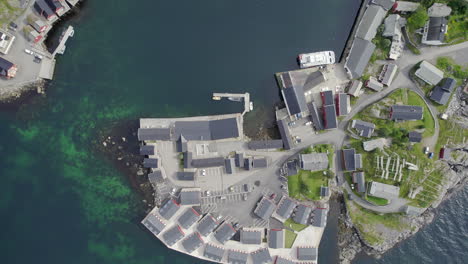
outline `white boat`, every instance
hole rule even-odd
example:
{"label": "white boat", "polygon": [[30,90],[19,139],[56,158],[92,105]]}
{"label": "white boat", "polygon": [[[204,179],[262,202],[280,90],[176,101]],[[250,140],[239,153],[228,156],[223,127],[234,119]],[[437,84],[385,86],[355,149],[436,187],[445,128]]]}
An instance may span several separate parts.
{"label": "white boat", "polygon": [[298,61],[301,69],[302,68],[307,68],[317,66],[330,64],[334,64],[335,62],[335,55],[333,51],[323,51],[321,52],[310,53],[304,54],[300,54],[298,57]]}
{"label": "white boat", "polygon": [[250,102],[249,107],[251,112],[253,109],[253,102]]}

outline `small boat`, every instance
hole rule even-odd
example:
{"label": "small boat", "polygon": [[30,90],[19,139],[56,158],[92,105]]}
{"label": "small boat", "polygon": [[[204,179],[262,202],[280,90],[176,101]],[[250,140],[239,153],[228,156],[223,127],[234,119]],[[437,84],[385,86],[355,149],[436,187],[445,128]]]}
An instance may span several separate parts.
{"label": "small boat", "polygon": [[221,100],[221,97],[217,96],[213,96],[212,99],[215,100]]}
{"label": "small boat", "polygon": [[330,64],[334,64],[335,62],[335,55],[333,51],[323,51],[321,52],[310,53],[304,54],[299,54],[298,58],[298,62],[300,66],[300,68],[307,68],[317,66]]}
{"label": "small boat", "polygon": [[228,97],[228,100],[238,102],[240,102],[244,99],[241,97]]}
{"label": "small boat", "polygon": [[250,102],[250,103],[249,107],[251,112],[253,109],[253,102]]}

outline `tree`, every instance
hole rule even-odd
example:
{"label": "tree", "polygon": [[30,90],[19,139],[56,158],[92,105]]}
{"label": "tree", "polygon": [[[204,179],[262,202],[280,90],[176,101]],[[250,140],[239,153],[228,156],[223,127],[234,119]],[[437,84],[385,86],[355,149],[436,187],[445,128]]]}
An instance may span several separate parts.
{"label": "tree", "polygon": [[407,21],[408,21],[408,24],[411,30],[415,30],[424,26],[424,25],[428,19],[428,15],[426,11],[426,9],[421,6],[412,14],[411,14]]}
{"label": "tree", "polygon": [[385,38],[382,42],[382,45],[385,49],[390,48],[392,43],[389,39]]}
{"label": "tree", "polygon": [[379,136],[386,137],[388,137],[391,133],[392,132],[389,128],[385,127],[381,127],[378,131]]}

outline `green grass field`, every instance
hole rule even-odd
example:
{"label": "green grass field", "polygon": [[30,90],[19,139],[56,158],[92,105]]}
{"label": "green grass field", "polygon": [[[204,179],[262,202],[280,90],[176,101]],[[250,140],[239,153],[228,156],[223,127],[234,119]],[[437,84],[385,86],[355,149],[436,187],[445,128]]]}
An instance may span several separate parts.
{"label": "green grass field", "polygon": [[320,186],[328,186],[328,180],[327,176],[323,175],[323,171],[312,172],[308,171],[300,170],[297,175],[293,175],[288,177],[288,181],[289,195],[294,198],[301,200],[305,199],[316,200],[320,200]]}
{"label": "green grass field", "polygon": [[377,205],[381,206],[386,205],[388,204],[388,200],[387,199],[371,196],[368,195],[366,198],[367,200],[376,205]]}
{"label": "green grass field", "polygon": [[306,228],[308,226],[306,225],[299,224],[295,222],[290,218],[285,221],[284,226],[288,227],[298,232],[299,232]]}
{"label": "green grass field", "polygon": [[297,234],[290,230],[286,229],[285,230],[285,248],[292,248],[292,246],[297,236]]}

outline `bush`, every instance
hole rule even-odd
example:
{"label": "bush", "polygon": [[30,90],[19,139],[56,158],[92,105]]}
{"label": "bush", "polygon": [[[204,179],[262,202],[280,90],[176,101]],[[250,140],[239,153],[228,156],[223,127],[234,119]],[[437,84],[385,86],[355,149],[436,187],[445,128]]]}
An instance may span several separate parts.
{"label": "bush", "polygon": [[428,16],[426,10],[426,9],[421,6],[417,9],[417,10],[410,15],[407,21],[409,26],[411,30],[414,30],[423,27],[427,20],[428,20]]}

